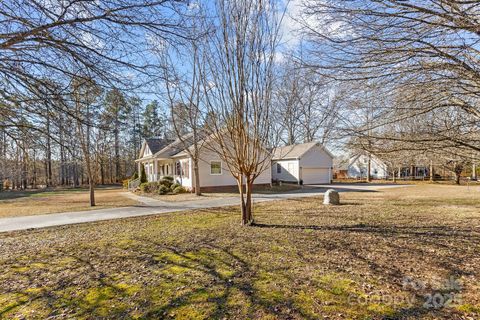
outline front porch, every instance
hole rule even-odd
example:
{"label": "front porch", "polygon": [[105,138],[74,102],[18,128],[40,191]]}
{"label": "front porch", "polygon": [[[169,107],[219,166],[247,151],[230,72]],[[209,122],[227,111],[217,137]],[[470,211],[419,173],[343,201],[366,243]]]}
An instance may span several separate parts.
{"label": "front porch", "polygon": [[399,168],[401,169],[397,172],[398,178],[402,179],[423,180],[428,177],[430,173],[428,168],[424,166],[417,166],[411,165],[413,166]]}
{"label": "front porch", "polygon": [[183,159],[158,159],[152,158],[148,159],[137,159],[138,171],[140,173],[144,165],[146,177],[148,182],[152,182],[159,181],[165,176],[169,176],[173,177],[175,182],[180,184],[186,188],[192,188],[192,178],[191,167],[189,158]]}
{"label": "front porch", "polygon": [[141,173],[142,165],[144,166],[146,176],[148,182],[158,181],[165,176],[173,176],[174,161],[170,160],[164,160],[151,159],[147,160],[140,160],[137,162],[138,168],[138,172]]}

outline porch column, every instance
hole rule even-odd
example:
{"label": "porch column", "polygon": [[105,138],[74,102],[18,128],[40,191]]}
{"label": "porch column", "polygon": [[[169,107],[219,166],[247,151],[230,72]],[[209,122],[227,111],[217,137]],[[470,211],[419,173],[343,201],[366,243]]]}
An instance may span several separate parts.
{"label": "porch column", "polygon": [[149,162],[150,166],[149,172],[150,180],[150,181],[154,181],[153,172],[154,166],[153,161],[151,161]]}
{"label": "porch column", "polygon": [[148,160],[147,163],[146,161],[144,165],[145,167],[145,171],[147,179],[147,183],[148,182],[152,181],[149,179],[151,179],[150,176],[151,172],[150,171],[150,163]]}
{"label": "porch column", "polygon": [[157,160],[153,160],[154,162],[154,181],[157,181],[158,179],[158,164]]}
{"label": "porch column", "polygon": [[141,166],[142,166],[141,162],[139,162],[137,163],[138,167],[138,175],[140,179],[141,173]]}

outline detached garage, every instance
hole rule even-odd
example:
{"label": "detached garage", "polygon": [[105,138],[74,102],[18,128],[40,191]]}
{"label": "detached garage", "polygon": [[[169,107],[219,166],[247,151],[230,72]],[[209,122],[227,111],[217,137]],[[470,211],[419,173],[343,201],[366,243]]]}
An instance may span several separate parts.
{"label": "detached garage", "polygon": [[322,144],[315,142],[292,145],[276,148],[273,153],[272,164],[272,178],[278,181],[299,183],[308,184],[322,184],[331,183],[332,177],[333,156]]}

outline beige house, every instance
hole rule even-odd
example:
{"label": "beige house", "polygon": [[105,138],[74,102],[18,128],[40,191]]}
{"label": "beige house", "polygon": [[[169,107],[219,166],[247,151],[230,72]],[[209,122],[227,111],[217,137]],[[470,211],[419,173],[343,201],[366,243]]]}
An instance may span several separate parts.
{"label": "beige house", "polygon": [[[138,166],[138,172],[141,172],[141,166],[144,166],[148,182],[158,181],[165,176],[172,176],[176,182],[182,185],[187,189],[192,190],[195,185],[193,169],[193,161],[186,150],[185,145],[180,139],[172,140],[156,138],[151,138],[144,141],[141,148],[139,158],[135,160]],[[216,188],[230,186],[236,186],[236,180],[218,155],[204,146],[200,148],[199,166],[200,184],[202,189]],[[254,182],[258,185],[271,185],[271,172],[268,167]],[[183,140],[188,140],[188,137]]]}
{"label": "beige house", "polygon": [[370,159],[370,176],[374,179],[385,179],[389,177],[389,172],[387,164],[383,161],[374,155],[365,152],[356,155],[350,158],[348,168],[348,178],[366,178],[368,170],[368,164]]}
{"label": "beige house", "polygon": [[272,160],[272,178],[277,181],[292,182],[302,184],[322,184],[331,183],[332,177],[333,155],[321,144],[317,142],[311,142],[307,143],[290,145],[274,149]]}

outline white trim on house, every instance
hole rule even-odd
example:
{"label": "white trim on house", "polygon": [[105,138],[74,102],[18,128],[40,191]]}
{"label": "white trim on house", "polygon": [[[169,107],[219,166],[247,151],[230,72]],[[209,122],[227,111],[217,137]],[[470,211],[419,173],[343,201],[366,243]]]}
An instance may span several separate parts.
{"label": "white trim on house", "polygon": [[350,158],[348,167],[347,172],[349,178],[366,178],[368,169],[368,160],[370,157],[370,174],[372,178],[377,179],[384,179],[388,177],[389,173],[387,164],[380,159],[374,155],[366,153],[360,153]]}
{"label": "white trim on house", "polygon": [[[287,146],[275,149],[272,161],[272,176],[274,180],[297,183],[312,184],[318,184],[331,183],[332,177],[333,156],[322,144],[315,142],[312,142],[303,144]],[[280,173],[278,169],[280,167]]]}
{"label": "white trim on house", "polygon": [[[217,176],[219,175],[223,175],[223,162],[220,160],[210,160],[210,175],[214,176],[217,175]],[[212,162],[216,162],[220,163],[220,173],[212,173]]]}

